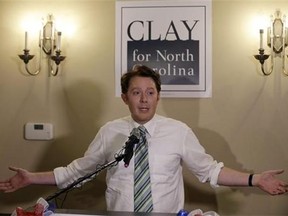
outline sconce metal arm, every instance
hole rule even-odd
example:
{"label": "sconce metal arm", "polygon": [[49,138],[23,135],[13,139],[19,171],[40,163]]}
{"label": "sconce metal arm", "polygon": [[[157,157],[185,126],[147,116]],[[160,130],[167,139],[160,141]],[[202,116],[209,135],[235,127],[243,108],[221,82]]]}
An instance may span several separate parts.
{"label": "sconce metal arm", "polygon": [[56,70],[54,70],[52,65],[49,67],[51,67],[50,72],[51,75],[56,76],[57,75],[59,70],[59,66],[57,64],[56,66]]}
{"label": "sconce metal arm", "polygon": [[288,74],[286,70],[284,68],[283,70],[283,74],[286,76],[288,76]]}
{"label": "sconce metal arm", "polygon": [[288,57],[288,56],[285,55],[285,51],[284,49],[284,54],[282,60],[283,64],[282,62],[282,71],[285,76],[288,76],[288,72],[286,70],[286,64],[285,57]]}
{"label": "sconce metal arm", "polygon": [[[20,55],[18,55],[20,59],[22,59],[25,64],[25,69],[28,74],[34,76],[38,75],[41,70],[41,64],[39,61],[39,66],[37,70],[33,72],[30,71],[28,67],[28,64],[31,59],[33,59],[34,55],[30,55],[29,52],[30,51],[26,49],[22,50],[24,51],[24,54]],[[40,53],[40,58],[41,56],[41,51]]]}
{"label": "sconce metal arm", "polygon": [[51,59],[55,62],[56,66],[56,70],[54,72],[52,64],[50,61],[51,69],[50,73],[54,76],[56,76],[58,74],[59,66],[59,65],[61,62],[62,61],[66,58],[65,56],[61,56],[61,52],[60,50],[56,50],[56,55],[51,56]]}
{"label": "sconce metal arm", "polygon": [[[40,47],[40,59],[38,68],[35,72],[31,72],[28,67],[28,64],[30,60],[34,58],[34,55],[30,55],[28,49],[24,49],[24,54],[20,55],[18,55],[21,60],[25,63],[25,68],[26,72],[30,75],[35,76],[39,74],[41,70],[41,64],[42,54],[41,50],[43,50],[41,45]],[[50,62],[48,63],[50,72],[51,75],[55,76],[58,74],[59,68],[60,63],[66,58],[65,56],[61,56],[61,52],[60,50],[56,50],[56,55],[51,56],[48,60]],[[51,60],[53,60],[54,61],[56,65],[56,69],[54,71],[53,65]]]}
{"label": "sconce metal arm", "polygon": [[260,62],[261,66],[261,70],[264,75],[267,76],[271,74],[273,70],[273,59],[271,55],[271,66],[269,71],[267,73],[265,70],[264,66],[265,60],[267,60],[268,59],[270,55],[264,54],[264,49],[259,49],[259,53],[258,55],[254,55],[255,59],[256,59]]}

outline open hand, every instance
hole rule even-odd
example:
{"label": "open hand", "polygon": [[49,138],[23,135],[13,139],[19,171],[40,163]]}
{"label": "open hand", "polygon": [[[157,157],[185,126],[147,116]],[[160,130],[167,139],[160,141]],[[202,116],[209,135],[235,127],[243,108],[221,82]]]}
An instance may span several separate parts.
{"label": "open hand", "polygon": [[275,177],[278,175],[283,173],[285,171],[283,170],[268,170],[270,171],[266,171],[260,174],[255,178],[256,184],[259,188],[268,193],[272,195],[279,195],[288,192],[288,184],[281,180]]}
{"label": "open hand", "polygon": [[0,181],[0,191],[2,191],[6,193],[11,192],[13,192],[30,184],[30,177],[31,173],[24,169],[13,167],[9,167],[10,170],[16,172],[16,174],[10,178],[6,180],[2,181]]}

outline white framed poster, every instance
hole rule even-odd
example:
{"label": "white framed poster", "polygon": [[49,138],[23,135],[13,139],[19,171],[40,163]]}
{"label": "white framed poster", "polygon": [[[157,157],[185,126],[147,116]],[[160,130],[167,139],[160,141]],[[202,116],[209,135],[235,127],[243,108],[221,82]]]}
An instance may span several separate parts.
{"label": "white framed poster", "polygon": [[136,64],[145,65],[154,69],[160,74],[162,86],[161,97],[191,97],[202,98],[211,97],[212,93],[212,35],[211,18],[212,14],[211,5],[211,0],[167,1],[116,1],[116,35],[115,66],[115,73],[116,97],[121,95],[120,77]]}

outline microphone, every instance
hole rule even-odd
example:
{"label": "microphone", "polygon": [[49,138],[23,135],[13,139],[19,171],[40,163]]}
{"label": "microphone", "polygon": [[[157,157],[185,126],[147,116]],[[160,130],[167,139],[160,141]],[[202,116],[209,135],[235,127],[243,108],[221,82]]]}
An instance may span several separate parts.
{"label": "microphone", "polygon": [[125,143],[124,150],[125,148],[124,157],[124,166],[127,168],[129,165],[131,159],[133,155],[133,153],[134,145],[139,142],[140,136],[140,134],[139,129],[135,128],[133,128],[133,130],[131,132],[127,142]]}

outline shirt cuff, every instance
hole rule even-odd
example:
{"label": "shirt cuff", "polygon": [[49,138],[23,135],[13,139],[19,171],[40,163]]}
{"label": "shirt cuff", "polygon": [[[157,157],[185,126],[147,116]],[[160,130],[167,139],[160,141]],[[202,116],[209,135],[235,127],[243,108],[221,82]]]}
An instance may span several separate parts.
{"label": "shirt cuff", "polygon": [[59,189],[62,189],[66,187],[67,183],[65,180],[65,175],[62,173],[65,173],[65,168],[63,167],[58,167],[53,170],[55,178],[56,184]]}
{"label": "shirt cuff", "polygon": [[224,166],[223,162],[219,162],[221,163],[218,163],[213,171],[212,175],[211,176],[210,183],[211,187],[215,188],[220,186],[218,184],[218,182],[217,184],[218,180],[218,177],[221,170]]}

